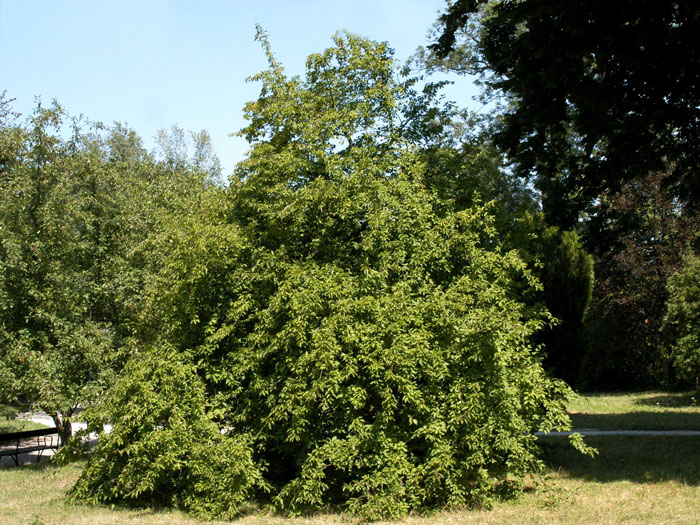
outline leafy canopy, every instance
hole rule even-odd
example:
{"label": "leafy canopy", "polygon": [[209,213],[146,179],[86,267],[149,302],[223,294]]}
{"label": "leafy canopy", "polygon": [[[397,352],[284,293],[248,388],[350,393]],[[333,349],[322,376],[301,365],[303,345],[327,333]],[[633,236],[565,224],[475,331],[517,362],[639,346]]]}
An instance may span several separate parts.
{"label": "leafy canopy", "polygon": [[[197,198],[210,192],[209,175],[213,163],[211,155],[200,155],[199,164],[177,166],[155,160],[143,149],[139,136],[119,123],[112,128],[72,118],[56,103],[48,107],[38,104],[32,116],[21,122],[9,109],[9,102],[0,97],[0,352],[0,396],[4,401],[34,404],[52,415],[65,439],[71,435],[70,417],[79,405],[94,401],[112,383],[131,352],[138,329],[145,283],[158,264],[157,256],[149,253],[147,240],[162,226],[162,216],[194,208]],[[206,152],[206,136],[199,136],[200,152]]]}
{"label": "leafy canopy", "polygon": [[571,2],[562,3],[545,0],[458,0],[450,3],[438,22],[439,37],[432,48],[436,58],[446,59],[438,65],[462,72],[482,74],[486,85],[505,95],[506,106],[496,140],[514,162],[518,174],[533,178],[543,195],[543,203],[549,221],[568,228],[604,189],[616,191],[622,182],[655,170],[672,172],[671,183],[681,198],[697,204],[700,190],[696,173],[700,164],[700,137],[697,124],[700,117],[697,80],[700,76],[700,5],[689,1],[668,2],[631,0]]}
{"label": "leafy canopy", "polygon": [[[336,35],[333,47],[308,59],[306,77],[287,78],[260,31],[271,67],[253,78],[261,83],[261,97],[245,106],[250,125],[241,132],[252,142],[249,157],[238,166],[224,201],[217,201],[205,214],[182,221],[162,239],[169,248],[158,285],[151,291],[152,312],[164,347],[173,346],[172,373],[160,374],[149,355],[132,363],[123,384],[148,386],[129,389],[130,404],[122,409],[120,390],[108,404],[102,420],[115,423],[111,434],[99,444],[75,493],[104,502],[129,500],[137,494],[152,502],[159,493],[196,509],[198,497],[213,517],[265,489],[274,506],[291,514],[337,504],[365,518],[400,517],[417,508],[484,504],[492,497],[510,494],[537,462],[534,429],[566,428],[565,385],[546,376],[529,338],[547,321],[545,316],[516,298],[523,284],[537,285],[517,253],[501,250],[488,205],[456,210],[422,185],[426,169],[414,131],[433,124],[442,110],[433,101],[432,86],[421,92],[396,69],[388,46],[347,34]],[[192,493],[188,479],[203,468],[200,454],[157,454],[151,462],[125,456],[114,440],[128,434],[131,449],[138,450],[161,438],[171,440],[185,416],[153,418],[150,414],[123,415],[172,383],[190,385],[207,412],[197,414],[197,421],[216,421],[237,455],[209,453],[207,471],[229,472],[231,456],[245,459],[231,475],[241,480],[219,492]],[[191,395],[164,398],[166,413],[185,414]],[[109,469],[122,472],[116,485]],[[182,440],[194,448],[185,428]]]}

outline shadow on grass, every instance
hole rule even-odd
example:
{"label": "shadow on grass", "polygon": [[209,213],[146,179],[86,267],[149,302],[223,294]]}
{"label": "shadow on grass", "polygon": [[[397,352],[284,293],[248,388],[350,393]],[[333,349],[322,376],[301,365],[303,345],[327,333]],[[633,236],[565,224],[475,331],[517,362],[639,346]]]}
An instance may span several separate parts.
{"label": "shadow on grass", "polygon": [[574,429],[592,428],[606,430],[700,430],[700,413],[673,411],[656,412],[640,410],[636,412],[613,414],[593,414],[579,413],[570,415]]}
{"label": "shadow on grass", "polygon": [[600,452],[594,459],[583,455],[573,449],[566,438],[556,437],[544,437],[539,440],[542,451],[542,458],[548,467],[563,474],[568,477],[597,482],[608,482],[625,480],[640,483],[653,483],[665,481],[675,481],[689,485],[700,485],[700,437],[694,436],[590,436],[585,439],[586,443],[596,448]]}
{"label": "shadow on grass", "polygon": [[634,403],[640,405],[649,406],[681,408],[700,407],[700,393],[685,393],[661,393],[652,397],[648,397],[635,400]]}
{"label": "shadow on grass", "polygon": [[33,473],[39,473],[54,470],[57,468],[50,460],[49,456],[43,457],[38,463],[33,455],[28,460],[23,453],[20,457],[20,465],[15,465],[11,457],[3,457],[3,462],[0,468],[1,471],[21,471]]}

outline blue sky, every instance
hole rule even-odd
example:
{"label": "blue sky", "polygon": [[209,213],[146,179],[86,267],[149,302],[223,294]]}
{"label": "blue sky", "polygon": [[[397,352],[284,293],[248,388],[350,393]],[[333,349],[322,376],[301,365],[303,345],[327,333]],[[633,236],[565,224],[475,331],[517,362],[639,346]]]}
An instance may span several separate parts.
{"label": "blue sky", "polygon": [[[14,110],[30,114],[36,95],[48,104],[54,97],[72,114],[107,123],[124,122],[136,130],[150,147],[156,130],[175,124],[187,130],[208,129],[227,175],[248,149],[244,140],[227,136],[243,127],[242,108],[245,102],[256,98],[260,87],[244,79],[266,67],[265,55],[254,40],[255,24],[261,24],[268,34],[275,54],[289,74],[302,74],[306,55],[327,49],[336,30],[347,30],[375,40],[388,42],[402,61],[427,42],[427,33],[445,4],[443,0],[264,0],[252,1],[194,0],[186,1],[148,0],[90,1],[0,0],[0,92],[7,90],[8,97],[15,98]],[[467,106],[476,91],[467,79],[455,77],[456,85],[447,90],[447,97]]]}

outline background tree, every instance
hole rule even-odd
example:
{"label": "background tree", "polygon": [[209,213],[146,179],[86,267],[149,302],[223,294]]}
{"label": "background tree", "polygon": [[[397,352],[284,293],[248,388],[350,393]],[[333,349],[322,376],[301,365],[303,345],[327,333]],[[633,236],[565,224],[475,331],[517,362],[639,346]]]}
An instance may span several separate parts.
{"label": "background tree", "polygon": [[666,308],[666,280],[679,266],[695,221],[698,198],[697,172],[699,157],[697,80],[700,72],[698,53],[700,7],[690,2],[588,2],[563,6],[543,1],[460,0],[451,2],[437,23],[435,42],[421,57],[428,67],[479,75],[486,94],[500,102],[494,124],[494,142],[513,164],[514,172],[538,188],[547,222],[565,227],[577,227],[587,248],[594,254],[597,282],[587,331],[589,350],[582,370],[589,387],[638,387],[672,383],[674,374],[661,350],[663,338],[659,331]]}
{"label": "background tree", "polygon": [[667,280],[682,267],[684,254],[697,243],[697,233],[700,228],[697,215],[687,210],[670,192],[663,182],[669,175],[662,173],[655,173],[626,183],[618,194],[607,193],[600,199],[593,217],[587,222],[585,235],[591,250],[596,256],[596,282],[591,310],[589,329],[591,344],[584,371],[589,388],[637,388],[674,384],[674,372],[664,352],[665,338],[660,331],[667,308]]}
{"label": "background tree", "polygon": [[420,154],[426,166],[423,184],[437,195],[439,199],[460,210],[469,208],[477,203],[492,202],[497,231],[505,235],[519,227],[517,222],[526,215],[535,213],[540,209],[537,195],[533,188],[509,170],[507,160],[503,154],[493,143],[492,114],[481,115],[466,111],[459,111],[448,106],[448,113],[439,121],[440,131],[436,139],[422,145]]}
{"label": "background tree", "polygon": [[31,403],[51,414],[65,441],[71,434],[70,418],[77,406],[95,399],[111,383],[131,352],[140,314],[144,285],[156,259],[148,254],[144,247],[161,214],[186,211],[194,196],[206,188],[204,173],[193,173],[186,167],[176,173],[189,173],[178,177],[170,167],[155,162],[143,149],[139,137],[120,124],[109,130],[98,124],[88,124],[69,118],[58,104],[46,108],[40,104],[26,124],[4,121],[0,134],[3,151],[0,224],[0,295],[2,299],[0,326],[3,393],[6,400]]}
{"label": "background tree", "polygon": [[173,124],[169,130],[163,129],[158,130],[155,140],[154,156],[157,161],[164,164],[172,170],[188,170],[206,175],[208,183],[220,183],[222,169],[219,160],[214,151],[209,133],[205,129],[198,132],[187,132],[178,126]]}
{"label": "background tree", "polygon": [[[105,347],[111,344],[114,333],[105,329],[99,318],[92,319],[90,315],[104,306],[98,296],[102,278],[100,245],[104,238],[88,215],[100,205],[90,187],[94,180],[76,187],[73,183],[83,176],[92,156],[90,151],[77,152],[79,144],[63,142],[58,136],[64,112],[56,105],[47,109],[39,105],[28,126],[3,129],[3,133],[17,137],[13,161],[3,176],[2,197],[2,274],[3,299],[2,322],[4,364],[15,378],[13,393],[35,401],[51,415],[64,438],[70,436],[70,416],[80,398],[86,396],[84,389],[99,380],[101,370],[107,368],[102,361]],[[79,192],[80,198],[67,198]],[[95,264],[89,259],[97,255]]]}
{"label": "background tree", "polygon": [[669,171],[668,183],[677,189],[676,195],[689,202],[697,202],[700,190],[695,174],[700,166],[700,140],[697,123],[700,117],[697,83],[700,76],[700,7],[695,2],[681,1],[668,2],[620,0],[559,4],[545,0],[460,0],[450,3],[438,22],[439,39],[430,47],[437,58],[447,57],[443,67],[484,75],[483,82],[504,95],[507,104],[495,140],[508,155],[520,175],[533,178],[542,195],[548,221],[567,228],[573,225],[577,217],[605,190],[616,191],[624,181],[656,171]]}
{"label": "background tree", "polygon": [[664,329],[670,340],[670,354],[680,379],[693,386],[696,390],[700,388],[700,258],[691,255],[685,258],[682,270],[670,277],[668,283],[668,290],[669,296],[667,313],[664,322]]}
{"label": "background tree", "polygon": [[517,249],[542,284],[541,290],[524,294],[524,299],[533,304],[543,304],[556,321],[535,334],[534,341],[541,346],[544,358],[543,366],[556,377],[565,380],[569,385],[578,386],[581,380],[582,366],[587,349],[586,322],[594,284],[594,259],[586,250],[578,234],[574,231],[563,231],[547,224],[542,212],[518,216],[505,236],[507,245]]}

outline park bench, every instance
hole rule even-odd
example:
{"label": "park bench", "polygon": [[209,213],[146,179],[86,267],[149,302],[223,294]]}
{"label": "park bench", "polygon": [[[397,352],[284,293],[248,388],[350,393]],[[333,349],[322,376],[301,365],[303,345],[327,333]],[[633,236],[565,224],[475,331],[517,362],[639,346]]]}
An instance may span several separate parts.
{"label": "park bench", "polygon": [[40,460],[44,450],[51,449],[56,450],[61,446],[60,437],[56,428],[46,428],[44,429],[6,433],[0,434],[0,457],[9,456],[14,460],[15,465],[19,466],[19,455],[26,453],[38,451],[37,462]]}

